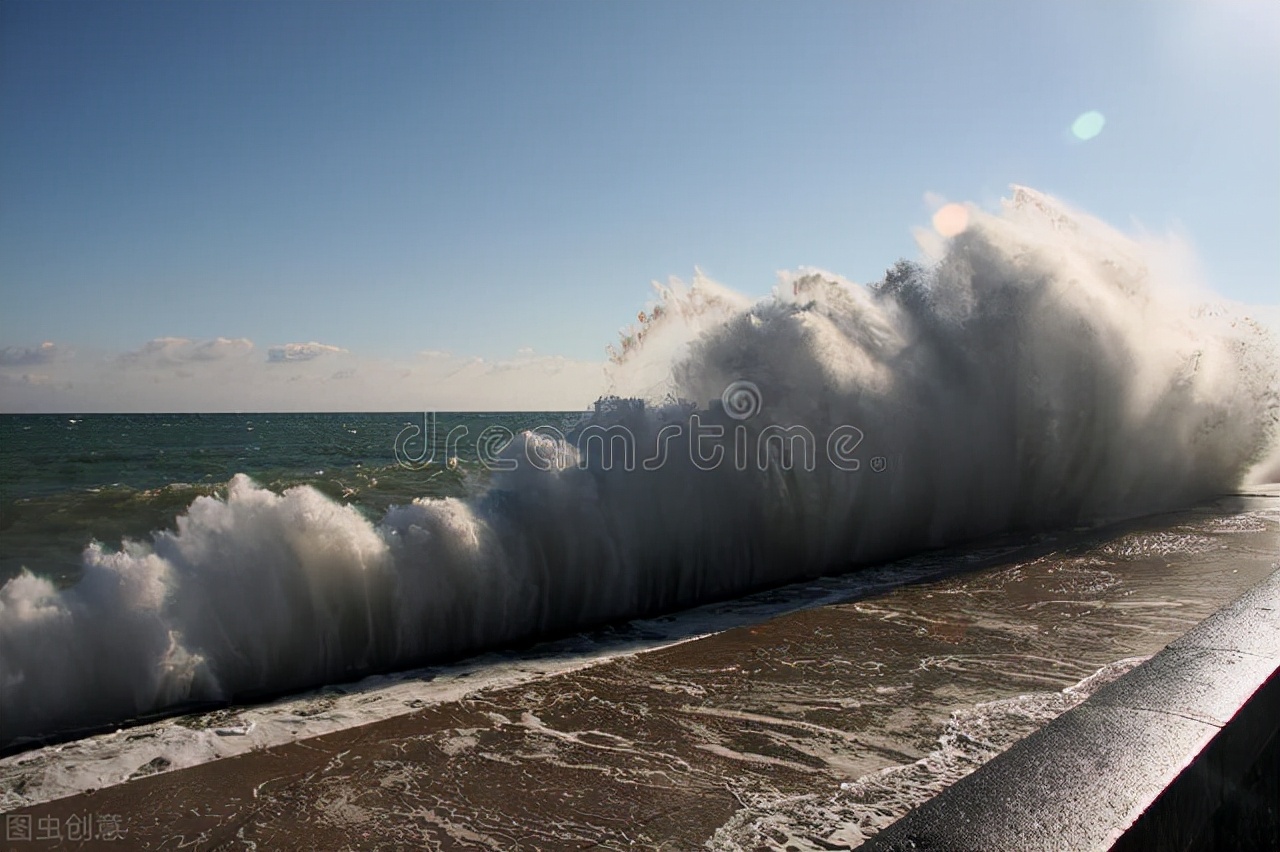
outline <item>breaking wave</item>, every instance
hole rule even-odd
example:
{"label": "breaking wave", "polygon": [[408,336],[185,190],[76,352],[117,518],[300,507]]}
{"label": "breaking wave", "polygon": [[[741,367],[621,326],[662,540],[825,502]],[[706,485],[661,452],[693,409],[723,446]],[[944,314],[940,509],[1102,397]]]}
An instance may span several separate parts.
{"label": "breaking wave", "polygon": [[1141,515],[1234,489],[1273,446],[1278,412],[1275,347],[1261,327],[1180,287],[1157,247],[1135,241],[1038,193],[1018,188],[999,215],[970,209],[969,227],[927,264],[900,263],[878,284],[864,288],[812,269],[785,277],[773,296],[754,303],[705,279],[661,288],[659,303],[626,333],[608,368],[617,394],[650,403],[606,405],[566,437],[547,430],[524,433],[498,454],[508,469],[474,498],[421,500],[391,509],[378,524],[304,486],[276,494],[236,476],[223,498],[199,497],[171,530],[114,550],[91,545],[80,582],[64,591],[27,572],[0,588],[0,745],[128,718],[187,702],[240,699],[296,689],[719,598],[983,535]]}

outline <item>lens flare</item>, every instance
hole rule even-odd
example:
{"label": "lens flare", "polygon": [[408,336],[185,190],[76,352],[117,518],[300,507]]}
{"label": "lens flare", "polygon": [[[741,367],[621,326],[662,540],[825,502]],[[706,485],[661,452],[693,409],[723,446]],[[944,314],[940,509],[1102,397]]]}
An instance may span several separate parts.
{"label": "lens flare", "polygon": [[1101,132],[1105,124],[1105,118],[1099,111],[1089,111],[1079,116],[1072,124],[1072,134],[1081,141],[1086,141],[1094,138]]}
{"label": "lens flare", "polygon": [[969,213],[964,205],[957,203],[948,203],[936,211],[932,218],[933,227],[941,236],[949,238],[956,236],[967,229],[969,222]]}

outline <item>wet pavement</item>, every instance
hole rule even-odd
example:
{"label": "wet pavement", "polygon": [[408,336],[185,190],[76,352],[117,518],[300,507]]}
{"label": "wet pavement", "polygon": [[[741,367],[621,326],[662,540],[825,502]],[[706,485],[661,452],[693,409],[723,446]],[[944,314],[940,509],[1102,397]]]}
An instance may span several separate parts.
{"label": "wet pavement", "polygon": [[[1236,498],[1119,528],[1037,541],[976,566],[957,555],[950,574],[859,599],[812,608],[708,636],[518,685],[492,689],[378,722],[24,808],[6,815],[5,831],[25,826],[29,839],[7,837],[4,849],[669,849],[830,849],[851,847],[1102,687],[1271,574],[1280,558],[1280,498],[1266,495]],[[75,761],[74,743],[56,759]]]}

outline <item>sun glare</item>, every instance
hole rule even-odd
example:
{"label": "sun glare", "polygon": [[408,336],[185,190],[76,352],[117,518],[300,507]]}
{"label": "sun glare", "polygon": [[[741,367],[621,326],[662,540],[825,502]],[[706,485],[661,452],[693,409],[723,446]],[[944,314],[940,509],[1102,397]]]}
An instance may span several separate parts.
{"label": "sun glare", "polygon": [[964,205],[957,203],[948,203],[936,211],[932,218],[933,227],[941,236],[950,238],[956,236],[966,230],[969,220],[969,213]]}
{"label": "sun glare", "polygon": [[1072,126],[1072,134],[1081,141],[1088,141],[1099,135],[1105,124],[1105,118],[1099,111],[1089,111],[1077,117]]}

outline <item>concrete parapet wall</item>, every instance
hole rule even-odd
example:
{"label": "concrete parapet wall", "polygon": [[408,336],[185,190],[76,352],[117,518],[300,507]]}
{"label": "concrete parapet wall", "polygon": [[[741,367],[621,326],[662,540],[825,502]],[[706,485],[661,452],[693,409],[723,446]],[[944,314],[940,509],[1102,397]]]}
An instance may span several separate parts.
{"label": "concrete parapet wall", "polygon": [[860,848],[870,850],[1141,850],[1280,849],[1280,571],[1204,621],[1147,662],[910,813]]}

